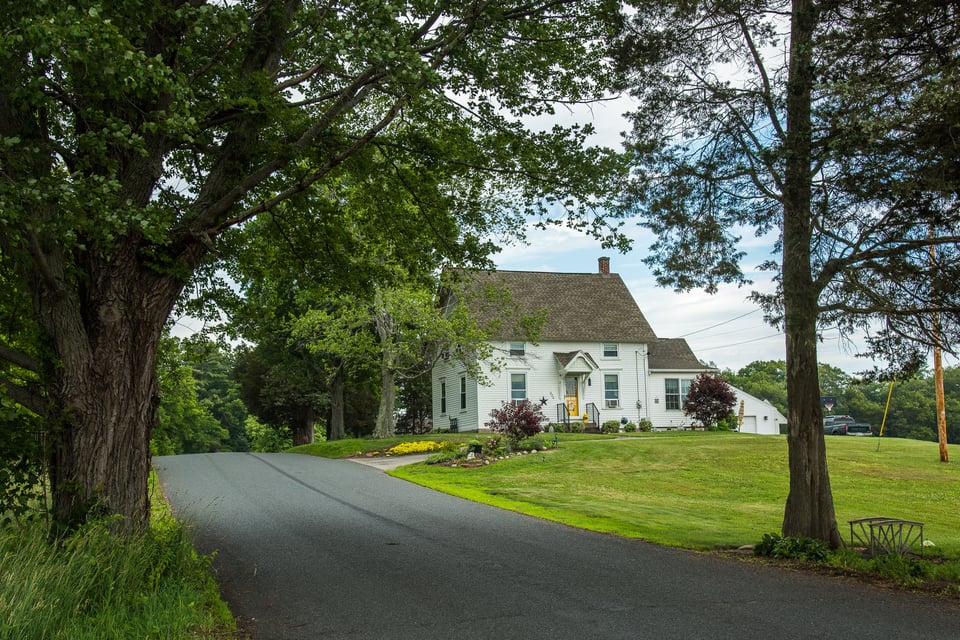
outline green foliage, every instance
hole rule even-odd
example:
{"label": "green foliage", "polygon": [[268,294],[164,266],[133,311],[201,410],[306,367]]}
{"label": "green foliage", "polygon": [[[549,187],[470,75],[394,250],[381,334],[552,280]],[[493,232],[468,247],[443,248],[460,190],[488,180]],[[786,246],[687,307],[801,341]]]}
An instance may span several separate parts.
{"label": "green foliage", "polygon": [[791,559],[818,562],[824,562],[831,556],[831,550],[823,541],[802,537],[786,537],[779,534],[768,534],[763,535],[761,542],[755,546],[754,555],[784,559]]}
{"label": "green foliage", "polygon": [[429,374],[401,381],[398,388],[397,403],[403,412],[397,418],[396,430],[397,434],[422,434],[430,432],[433,426],[432,419],[432,382]]}
{"label": "green foliage", "polygon": [[637,427],[640,432],[651,432],[653,428],[652,421],[646,418],[640,419]]}
{"label": "green foliage", "polygon": [[254,416],[248,416],[244,426],[247,439],[252,452],[278,452],[288,450],[293,444],[293,439],[288,430],[284,428],[278,429],[272,428],[259,422]]}
{"label": "green foliage", "polygon": [[862,573],[875,574],[906,586],[915,587],[927,581],[940,581],[953,584],[955,589],[960,588],[960,559],[942,559],[934,560],[896,554],[885,554],[870,558],[854,550],[839,549],[832,554],[828,561],[830,565]]}
{"label": "green foliage", "polygon": [[22,532],[0,526],[0,614],[0,640],[37,638],[93,640],[103,638],[161,637],[173,639],[217,638],[236,629],[226,605],[220,599],[218,586],[213,579],[209,559],[196,555],[183,525],[169,519],[160,519],[141,535],[130,539],[120,539],[111,534],[109,522],[96,522],[85,525],[69,539],[59,544],[48,543],[46,528],[39,522],[30,523]]}
{"label": "green foliage", "polygon": [[738,426],[738,420],[736,415],[729,414],[724,418],[719,419],[711,429],[721,431],[729,431],[736,430]]}
{"label": "green foliage", "polygon": [[186,453],[201,453],[221,450],[230,439],[231,435],[212,414],[209,404],[205,404],[200,401],[197,382],[192,364],[193,356],[186,345],[176,338],[167,337],[162,340],[157,362],[160,397],[157,424],[152,434],[151,451],[152,455],[168,455]]}
{"label": "green foliage", "polygon": [[445,464],[457,460],[465,459],[467,454],[466,450],[459,448],[454,451],[445,451],[429,455],[425,460],[425,464],[432,465]]}
{"label": "green foliage", "polygon": [[778,361],[754,361],[745,366],[735,373],[726,369],[721,375],[728,383],[756,397],[769,401],[784,415],[788,414],[786,384],[786,364],[784,360]]}
{"label": "green foliage", "polygon": [[0,528],[14,526],[23,527],[26,519],[46,513],[45,495],[43,491],[42,446],[43,437],[40,420],[0,394]]}
{"label": "green foliage", "polygon": [[601,426],[601,432],[607,434],[615,434],[620,432],[620,427],[621,425],[619,420],[609,420],[604,422]]}
{"label": "green foliage", "polygon": [[638,428],[636,424],[632,422],[627,422],[624,426],[624,432],[628,433],[632,433],[637,432]]}
{"label": "green foliage", "polygon": [[[957,92],[946,88],[957,80],[957,6],[926,1],[911,4],[862,2],[851,12],[832,12],[813,2],[791,13],[792,37],[784,43],[781,7],[775,3],[663,5],[636,2],[618,46],[619,60],[628,73],[623,83],[638,101],[628,144],[636,150],[635,183],[629,192],[643,221],[657,237],[647,259],[660,283],[682,289],[701,287],[713,292],[721,282],[744,282],[740,233],[749,232],[771,239],[771,249],[789,259],[768,261],[761,268],[776,271],[791,264],[790,251],[802,244],[813,290],[793,289],[793,281],[783,273],[776,294],[753,294],[775,322],[802,297],[816,304],[821,324],[847,332],[869,328],[869,318],[882,317],[892,330],[870,340],[873,357],[898,360],[897,346],[932,339],[929,308],[956,309],[960,293],[955,232],[960,212],[952,196],[960,185],[955,140],[946,137],[960,108]],[[801,233],[797,245],[774,242],[792,221],[786,211],[807,227],[833,230],[835,237]],[[956,313],[941,313],[944,343],[955,344],[958,326]],[[929,241],[940,245],[936,266],[930,269]],[[733,80],[718,68],[721,63],[739,69]],[[882,246],[884,260],[872,260]],[[931,273],[938,284],[928,287]]]}
{"label": "green foliage", "polygon": [[543,451],[549,448],[547,441],[542,434],[523,439],[518,445],[517,450],[524,451],[531,451],[535,450],[539,451]]}
{"label": "green foliage", "polygon": [[489,458],[495,458],[504,455],[510,451],[510,443],[501,436],[490,436],[484,440],[482,450],[482,456]]}
{"label": "green foliage", "polygon": [[[884,430],[885,436],[935,441],[937,437],[935,394],[932,371],[923,371],[911,378],[895,382]],[[883,420],[889,389],[889,382],[875,382],[851,377],[833,366],[823,364],[819,365],[822,395],[834,395],[838,400],[831,413],[839,415],[851,415],[859,421],[869,423],[878,431]],[[785,361],[758,361],[748,364],[737,372],[724,371],[723,376],[729,383],[757,397],[771,401],[782,412],[786,414],[786,394]],[[945,367],[944,372],[945,405],[948,415],[960,415],[960,367]],[[948,443],[960,443],[960,424],[948,421]]]}
{"label": "green foliage", "polygon": [[202,341],[198,346],[200,357],[193,367],[199,401],[228,433],[229,437],[220,450],[237,451],[247,451],[248,445],[244,429],[244,425],[248,412],[241,398],[239,385],[234,375],[234,369],[236,361],[235,352],[226,350],[216,343]]}

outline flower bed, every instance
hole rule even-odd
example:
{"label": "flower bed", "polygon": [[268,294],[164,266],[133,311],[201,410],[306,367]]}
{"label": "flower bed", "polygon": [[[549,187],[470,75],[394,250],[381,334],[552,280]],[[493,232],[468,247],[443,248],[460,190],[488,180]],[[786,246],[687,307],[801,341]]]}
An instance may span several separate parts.
{"label": "flower bed", "polygon": [[445,451],[458,448],[457,443],[451,442],[419,441],[407,442],[398,444],[386,451],[386,455],[396,456],[423,453],[429,453],[439,451]]}

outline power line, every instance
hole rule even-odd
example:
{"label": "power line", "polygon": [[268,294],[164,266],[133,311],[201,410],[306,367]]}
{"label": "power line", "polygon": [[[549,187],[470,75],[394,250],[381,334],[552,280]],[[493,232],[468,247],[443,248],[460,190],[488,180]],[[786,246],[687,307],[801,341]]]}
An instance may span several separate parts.
{"label": "power line", "polygon": [[784,335],[781,331],[780,333],[769,335],[764,337],[756,338],[735,343],[724,345],[712,347],[702,347],[701,350],[711,350],[722,349],[741,345],[783,336]]}
{"label": "power line", "polygon": [[710,330],[717,327],[725,325],[758,312],[761,310],[759,309],[755,309],[751,311],[733,318],[708,327],[685,334],[677,337],[684,338],[699,333]]}

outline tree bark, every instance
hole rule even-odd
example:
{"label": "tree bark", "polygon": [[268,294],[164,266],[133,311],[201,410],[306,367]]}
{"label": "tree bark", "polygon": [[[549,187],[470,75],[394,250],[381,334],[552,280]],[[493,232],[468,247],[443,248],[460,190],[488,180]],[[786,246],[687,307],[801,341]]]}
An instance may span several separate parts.
{"label": "tree bark", "polygon": [[381,394],[376,424],[373,437],[378,438],[393,437],[396,432],[396,423],[394,414],[396,391],[394,373],[388,363],[384,362],[381,367]]}
{"label": "tree bark", "polygon": [[313,410],[309,408],[304,411],[304,416],[300,423],[293,428],[292,438],[294,447],[314,443],[314,428],[315,422]]}
{"label": "tree bark", "polygon": [[345,438],[345,422],[344,418],[345,400],[345,381],[342,363],[337,369],[330,384],[330,389],[331,415],[328,428],[327,440],[339,440]]}
{"label": "tree bark", "polygon": [[395,330],[394,323],[381,288],[377,287],[374,305],[374,322],[379,341],[381,352],[381,393],[377,419],[373,435],[374,438],[394,437],[396,429],[394,412],[396,391],[395,384],[395,357],[393,343]]}
{"label": "tree bark", "polygon": [[811,111],[813,82],[812,39],[818,16],[815,3],[810,0],[794,0],[793,5],[787,102],[786,161],[785,165],[782,275],[784,296],[788,402],[788,450],[790,477],[790,489],[785,508],[782,531],[785,536],[800,536],[823,540],[835,548],[842,543],[837,526],[827,465],[822,419],[817,361],[817,328],[819,293],[811,275],[811,241],[813,232],[811,214],[812,177],[811,170]]}
{"label": "tree bark", "polygon": [[[50,465],[53,517],[59,531],[70,530],[95,515],[118,514],[122,517],[115,527],[119,531],[137,531],[145,526],[149,517],[148,478],[151,460],[149,443],[157,409],[159,388],[155,370],[156,354],[164,324],[184,284],[174,276],[157,273],[139,263],[138,238],[121,238],[111,260],[93,261],[85,270],[89,277],[84,288],[68,289],[61,264],[52,259],[46,263],[52,269],[37,284],[35,300],[38,314],[54,348],[57,365],[52,374],[50,437]],[[47,258],[56,258],[56,252],[50,252]]]}

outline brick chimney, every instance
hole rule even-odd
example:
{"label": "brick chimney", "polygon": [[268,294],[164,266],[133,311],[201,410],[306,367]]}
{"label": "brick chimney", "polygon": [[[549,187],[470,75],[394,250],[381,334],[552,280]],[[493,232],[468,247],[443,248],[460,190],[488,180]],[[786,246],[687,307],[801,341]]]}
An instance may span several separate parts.
{"label": "brick chimney", "polygon": [[599,273],[603,275],[609,275],[610,271],[610,257],[601,257],[598,259],[599,267]]}

